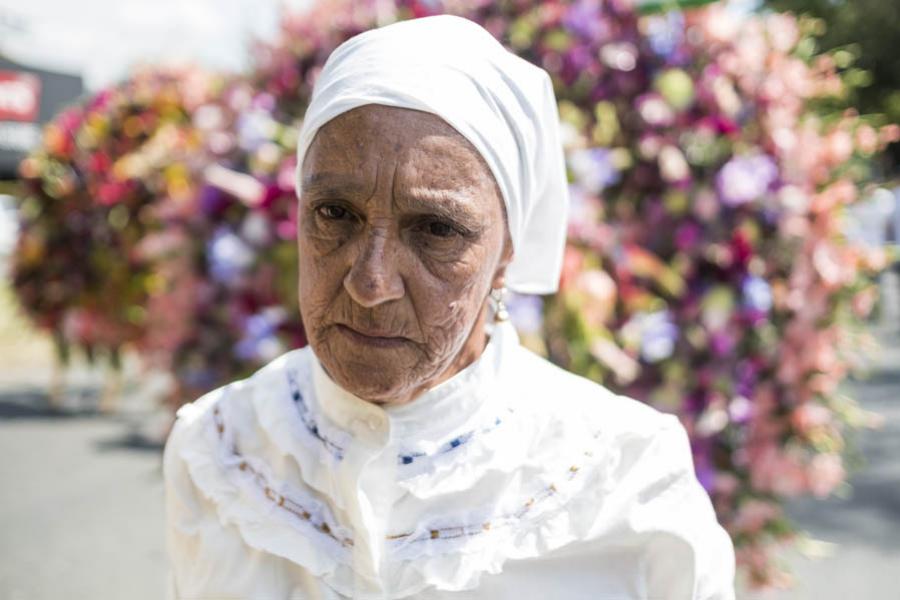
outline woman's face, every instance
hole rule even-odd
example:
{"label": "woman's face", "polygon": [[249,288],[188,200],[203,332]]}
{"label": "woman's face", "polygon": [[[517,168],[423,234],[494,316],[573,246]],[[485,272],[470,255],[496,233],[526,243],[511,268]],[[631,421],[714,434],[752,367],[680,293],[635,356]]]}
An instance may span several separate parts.
{"label": "woman's face", "polygon": [[486,299],[492,287],[502,286],[503,271],[511,256],[502,200],[490,170],[471,144],[438,116],[419,111],[370,104],[341,114],[319,129],[302,163],[299,221],[299,300],[301,315],[312,349],[329,375],[343,388],[368,401],[403,403],[448,378],[473,361],[483,350]]}

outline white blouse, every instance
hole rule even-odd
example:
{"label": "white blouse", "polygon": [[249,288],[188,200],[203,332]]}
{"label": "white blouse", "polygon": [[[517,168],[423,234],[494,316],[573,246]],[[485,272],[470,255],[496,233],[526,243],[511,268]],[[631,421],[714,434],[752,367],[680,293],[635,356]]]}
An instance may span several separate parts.
{"label": "white blouse", "polygon": [[709,498],[695,478],[687,435],[677,419],[554,366],[521,346],[512,325],[497,325],[482,356],[464,370],[406,405],[379,407],[347,393],[328,377],[309,348],[287,352],[248,378],[224,386],[181,408],[164,453],[171,597],[183,599],[494,599],[733,599],[734,553],[730,538],[717,523]]}

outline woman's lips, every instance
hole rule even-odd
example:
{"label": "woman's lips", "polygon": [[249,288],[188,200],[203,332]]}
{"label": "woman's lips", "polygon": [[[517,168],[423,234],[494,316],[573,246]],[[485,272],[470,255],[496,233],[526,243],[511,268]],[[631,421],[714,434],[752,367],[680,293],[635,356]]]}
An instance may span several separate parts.
{"label": "woman's lips", "polygon": [[397,336],[376,335],[369,333],[364,333],[342,324],[337,324],[336,329],[346,338],[358,344],[379,348],[396,348],[404,345],[410,342],[408,338]]}

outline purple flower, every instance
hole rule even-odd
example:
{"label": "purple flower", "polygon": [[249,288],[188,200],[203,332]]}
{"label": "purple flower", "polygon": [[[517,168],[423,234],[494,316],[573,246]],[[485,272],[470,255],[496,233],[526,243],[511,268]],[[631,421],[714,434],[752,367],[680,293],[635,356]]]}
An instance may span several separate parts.
{"label": "purple flower", "polygon": [[668,311],[659,311],[653,313],[645,314],[640,316],[641,342],[640,355],[647,363],[654,363],[664,360],[673,354],[678,336],[678,327],[672,320]]}
{"label": "purple flower", "polygon": [[683,41],[684,33],[684,15],[677,11],[670,11],[663,15],[655,15],[647,18],[647,36],[650,47],[656,54],[662,57],[669,57],[673,55]]}
{"label": "purple flower", "polygon": [[732,399],[728,406],[728,413],[730,420],[734,423],[742,424],[747,422],[751,418],[753,410],[752,405],[748,398],[742,395],[739,395]]}
{"label": "purple flower", "polygon": [[712,441],[707,438],[691,439],[691,446],[695,469],[695,473],[699,482],[707,492],[711,492],[714,488],[716,476],[716,470],[713,464],[713,453],[714,449]]}
{"label": "purple flower", "polygon": [[567,30],[586,40],[597,42],[609,37],[609,28],[607,20],[602,13],[600,0],[579,0],[571,5],[562,19],[562,23]]}
{"label": "purple flower", "polygon": [[752,397],[755,387],[758,383],[759,371],[758,367],[750,360],[744,360],[737,364],[735,371],[735,391],[742,396]]}
{"label": "purple flower", "polygon": [[506,305],[512,322],[518,330],[524,333],[535,334],[541,331],[543,323],[543,301],[539,296],[513,294],[506,300]]}
{"label": "purple flower", "polygon": [[204,185],[201,189],[199,195],[199,203],[200,209],[206,216],[215,216],[221,213],[229,204],[229,200],[220,188],[210,185]]}
{"label": "purple flower", "polygon": [[769,284],[763,278],[756,276],[748,276],[744,281],[742,285],[742,293],[745,306],[753,310],[766,313],[772,308],[772,293]]}
{"label": "purple flower", "polygon": [[726,204],[733,207],[739,206],[758,199],[766,193],[778,177],[777,165],[771,157],[765,154],[752,154],[754,155],[738,156],[734,157],[723,166],[716,178],[716,186],[721,200]]}
{"label": "purple flower", "polygon": [[275,132],[275,125],[269,113],[261,110],[256,109],[243,112],[239,117],[237,123],[237,130],[238,142],[241,148],[249,152],[254,151],[263,144],[271,141]]}
{"label": "purple flower", "polygon": [[273,359],[284,351],[284,347],[276,335],[278,327],[286,320],[287,316],[286,310],[282,307],[270,307],[250,316],[244,322],[244,336],[235,344],[234,352],[237,357],[243,360],[249,360],[265,362]]}
{"label": "purple flower", "polygon": [[272,95],[268,93],[260,93],[253,98],[252,105],[255,108],[267,113],[271,113],[275,109],[276,103],[276,98]]}
{"label": "purple flower", "polygon": [[710,337],[710,349],[715,357],[724,357],[730,355],[734,349],[736,344],[736,340],[732,334],[725,329],[713,332]]}
{"label": "purple flower", "polygon": [[604,148],[591,148],[571,152],[568,158],[568,164],[576,179],[584,189],[594,194],[598,193],[608,186],[618,183],[621,177],[620,171],[613,164],[611,150]]}
{"label": "purple flower", "polygon": [[677,228],[674,238],[675,245],[679,250],[686,251],[692,249],[697,243],[701,241],[702,233],[700,227],[693,223],[685,223]]}
{"label": "purple flower", "polygon": [[216,230],[207,245],[207,260],[210,273],[214,280],[228,284],[235,282],[253,263],[255,258],[255,251],[228,227],[222,226]]}

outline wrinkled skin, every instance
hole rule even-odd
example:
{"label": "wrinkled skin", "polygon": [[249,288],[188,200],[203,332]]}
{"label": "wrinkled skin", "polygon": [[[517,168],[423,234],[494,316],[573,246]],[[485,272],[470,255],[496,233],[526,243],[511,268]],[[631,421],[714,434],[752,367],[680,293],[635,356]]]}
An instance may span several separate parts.
{"label": "wrinkled skin", "polygon": [[339,115],[319,129],[302,163],[298,238],[299,260],[299,300],[301,315],[312,349],[331,378],[346,390],[372,403],[405,403],[461,370],[480,355],[486,343],[486,304],[491,289],[503,286],[504,270],[512,256],[502,199],[490,170],[473,146],[446,122],[427,112],[368,104]]}

